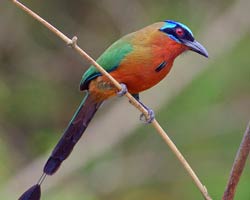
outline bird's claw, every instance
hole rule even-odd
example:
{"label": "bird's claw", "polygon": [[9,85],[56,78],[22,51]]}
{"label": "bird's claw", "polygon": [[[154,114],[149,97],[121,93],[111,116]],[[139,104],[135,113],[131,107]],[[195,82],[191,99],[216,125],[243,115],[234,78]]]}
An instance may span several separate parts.
{"label": "bird's claw", "polygon": [[124,84],[122,83],[120,84],[122,89],[121,90],[117,92],[117,96],[120,97],[124,96],[128,91],[127,86]]}
{"label": "bird's claw", "polygon": [[149,108],[146,108],[148,113],[146,117],[144,113],[143,112],[140,116],[140,120],[145,123],[148,124],[152,122],[155,118],[155,115],[153,110]]}

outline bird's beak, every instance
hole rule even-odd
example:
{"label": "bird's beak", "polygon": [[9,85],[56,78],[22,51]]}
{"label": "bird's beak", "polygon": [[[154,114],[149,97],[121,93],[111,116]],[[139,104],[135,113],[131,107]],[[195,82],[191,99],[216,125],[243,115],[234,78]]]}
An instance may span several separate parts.
{"label": "bird's beak", "polygon": [[198,42],[196,40],[192,41],[186,40],[182,40],[182,43],[188,47],[189,47],[189,49],[193,51],[198,53],[199,54],[204,56],[208,58],[208,54],[207,50],[202,46],[204,45],[202,45]]}

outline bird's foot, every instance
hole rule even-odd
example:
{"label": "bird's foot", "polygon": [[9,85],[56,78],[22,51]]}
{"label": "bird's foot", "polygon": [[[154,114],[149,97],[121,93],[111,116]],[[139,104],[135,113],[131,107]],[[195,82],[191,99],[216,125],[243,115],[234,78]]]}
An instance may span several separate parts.
{"label": "bird's foot", "polygon": [[152,122],[155,118],[155,115],[153,110],[151,109],[147,109],[148,113],[148,115],[146,116],[142,113],[140,116],[140,120],[145,123],[148,124]]}
{"label": "bird's foot", "polygon": [[124,84],[122,83],[120,84],[122,89],[121,90],[117,92],[117,96],[120,97],[124,96],[128,91],[127,86]]}
{"label": "bird's foot", "polygon": [[155,118],[155,115],[153,110],[145,105],[141,102],[139,103],[146,109],[148,113],[146,117],[144,113],[143,112],[140,116],[140,120],[145,123],[148,124],[152,122]]}

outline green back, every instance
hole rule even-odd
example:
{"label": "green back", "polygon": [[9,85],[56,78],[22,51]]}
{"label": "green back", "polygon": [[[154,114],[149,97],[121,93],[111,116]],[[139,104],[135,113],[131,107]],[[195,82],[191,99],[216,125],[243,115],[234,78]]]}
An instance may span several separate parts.
{"label": "green back", "polygon": [[[105,51],[97,60],[97,63],[101,65],[106,71],[110,72],[116,69],[127,54],[129,54],[133,49],[132,45],[126,40],[124,38],[117,41],[113,44],[107,49]],[[83,74],[80,84],[80,89],[83,90],[88,88],[89,81],[101,75],[101,74],[92,64],[89,69]]]}

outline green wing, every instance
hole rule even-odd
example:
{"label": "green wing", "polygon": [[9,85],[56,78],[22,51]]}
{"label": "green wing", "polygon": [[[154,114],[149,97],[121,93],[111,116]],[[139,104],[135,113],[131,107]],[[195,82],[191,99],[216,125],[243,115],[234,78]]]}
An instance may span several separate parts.
{"label": "green wing", "polygon": [[[112,44],[97,60],[97,63],[101,65],[106,71],[110,72],[116,69],[125,56],[133,50],[133,47],[127,40],[121,39]],[[89,69],[83,74],[80,84],[80,89],[83,90],[87,89],[88,87],[89,82],[93,79],[101,75],[101,74],[92,64]]]}

